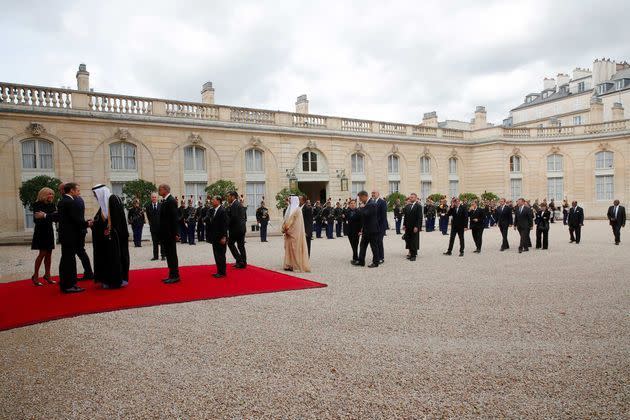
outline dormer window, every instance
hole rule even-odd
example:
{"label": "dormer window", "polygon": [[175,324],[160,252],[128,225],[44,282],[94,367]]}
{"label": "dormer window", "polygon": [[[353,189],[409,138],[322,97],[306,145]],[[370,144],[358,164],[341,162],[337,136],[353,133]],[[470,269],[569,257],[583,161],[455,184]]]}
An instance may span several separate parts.
{"label": "dormer window", "polygon": [[619,90],[624,88],[625,82],[624,84],[625,80],[623,79],[621,79],[616,81],[616,89]]}
{"label": "dormer window", "polygon": [[579,82],[577,86],[578,90],[578,93],[584,92],[585,90],[585,82],[581,81],[583,82]]}

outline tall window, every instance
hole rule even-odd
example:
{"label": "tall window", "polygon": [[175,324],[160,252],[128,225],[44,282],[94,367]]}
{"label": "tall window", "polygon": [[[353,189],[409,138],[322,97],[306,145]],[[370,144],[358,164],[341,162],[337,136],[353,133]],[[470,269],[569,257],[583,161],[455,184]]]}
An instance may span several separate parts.
{"label": "tall window", "polygon": [[609,169],[613,169],[614,165],[614,156],[613,152],[609,151],[602,151],[595,154],[596,161],[596,169],[599,170]]}
{"label": "tall window", "polygon": [[136,161],[136,146],[129,143],[118,142],[110,145],[111,170],[133,171],[137,170]]}
{"label": "tall window", "polygon": [[431,165],[430,158],[427,156],[423,156],[420,160],[420,173],[426,175],[430,174],[431,172]]}
{"label": "tall window", "polygon": [[390,155],[388,158],[388,173],[391,174],[399,174],[399,159],[398,157],[394,155]]}
{"label": "tall window", "polygon": [[510,172],[515,173],[520,173],[521,171],[521,160],[520,156],[515,155],[510,157]]}
{"label": "tall window", "polygon": [[522,179],[518,178],[515,178],[510,180],[510,187],[512,200],[516,200],[522,196]]}
{"label": "tall window", "polygon": [[556,154],[552,154],[547,157],[547,172],[563,172],[563,159],[562,155]]}
{"label": "tall window", "polygon": [[582,116],[574,116],[573,119],[573,125],[581,125],[582,123]]}
{"label": "tall window", "polygon": [[431,181],[422,181],[421,184],[421,198],[426,200],[431,194]]}
{"label": "tall window", "polygon": [[399,181],[389,181],[389,194],[391,194],[395,192],[399,192]]}
{"label": "tall window", "polygon": [[263,159],[263,152],[257,149],[249,149],[245,151],[246,173],[257,173],[264,172]]}
{"label": "tall window", "polygon": [[184,171],[206,171],[205,155],[205,151],[203,148],[196,146],[189,146],[184,149]]}
{"label": "tall window", "polygon": [[564,195],[563,190],[563,177],[551,177],[547,179],[547,198],[551,200],[552,199],[557,202],[562,200]]}
{"label": "tall window", "polygon": [[192,197],[194,207],[197,205],[197,201],[201,198],[201,201],[204,202],[206,194],[205,189],[207,184],[203,182],[185,182],[185,196],[186,202]]}
{"label": "tall window", "polygon": [[363,174],[364,172],[364,159],[363,155],[356,153],[351,155],[351,166],[352,174]]}
{"label": "tall window", "polygon": [[265,191],[265,182],[246,182],[246,198],[248,207],[247,208],[247,214],[248,218],[255,218],[256,211],[264,199]]}
{"label": "tall window", "polygon": [[458,171],[457,170],[457,159],[453,157],[449,159],[449,174],[452,175],[457,175]]}
{"label": "tall window", "polygon": [[355,198],[358,194],[360,191],[365,190],[365,182],[361,181],[352,181],[351,190],[352,197]]}
{"label": "tall window", "polygon": [[318,157],[316,152],[307,151],[302,154],[302,168],[303,172],[317,172],[317,163],[318,165],[317,159]]}
{"label": "tall window", "polygon": [[53,148],[52,143],[44,140],[27,140],[22,142],[22,165],[23,169],[30,169],[53,170]]}
{"label": "tall window", "polygon": [[456,197],[460,196],[459,195],[459,181],[457,180],[450,180],[449,183],[449,198]]}
{"label": "tall window", "polygon": [[608,201],[613,199],[614,191],[614,175],[599,175],[595,177],[597,182],[595,183],[596,189],[596,200],[604,200]]}

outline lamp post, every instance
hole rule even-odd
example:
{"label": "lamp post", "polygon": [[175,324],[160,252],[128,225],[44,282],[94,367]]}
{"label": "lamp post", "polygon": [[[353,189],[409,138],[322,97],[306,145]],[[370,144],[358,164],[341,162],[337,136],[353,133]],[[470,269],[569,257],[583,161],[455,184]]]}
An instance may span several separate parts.
{"label": "lamp post", "polygon": [[298,179],[295,173],[295,169],[286,169],[286,175],[289,180],[289,186],[290,190],[297,190],[298,188]]}
{"label": "lamp post", "polygon": [[340,178],[340,190],[346,192],[344,191],[348,191],[348,178],[345,173],[345,169],[338,169],[340,170],[336,170],[337,174],[337,177]]}

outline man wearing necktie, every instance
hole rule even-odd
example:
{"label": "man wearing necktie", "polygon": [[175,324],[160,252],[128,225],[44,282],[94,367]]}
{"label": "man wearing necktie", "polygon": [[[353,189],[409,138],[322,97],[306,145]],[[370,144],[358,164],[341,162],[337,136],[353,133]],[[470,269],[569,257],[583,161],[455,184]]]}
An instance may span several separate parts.
{"label": "man wearing necktie", "polygon": [[574,243],[579,244],[581,239],[581,227],[583,226],[584,218],[584,213],[582,208],[577,205],[577,201],[573,201],[572,206],[569,210],[568,217],[568,222],[570,237],[570,243]]}
{"label": "man wearing necktie", "polygon": [[159,245],[160,241],[159,234],[159,218],[161,205],[158,201],[158,195],[155,191],[151,195],[151,202],[145,206],[145,213],[149,224],[153,248],[153,256],[152,261],[158,260],[158,249],[161,248],[161,256],[162,260],[166,260],[165,256],[164,251]]}
{"label": "man wearing necktie", "polygon": [[448,250],[443,255],[452,255],[452,251],[454,244],[455,236],[459,236],[460,251],[459,256],[463,258],[465,245],[464,240],[464,232],[468,227],[468,212],[465,206],[461,205],[459,198],[453,198],[452,203],[447,215],[452,217],[451,226],[451,231]]}
{"label": "man wearing necktie", "polygon": [[527,206],[523,198],[519,198],[517,202],[517,207],[515,213],[514,229],[519,231],[520,237],[519,253],[525,252],[529,251],[529,247],[531,243],[530,236],[530,232],[533,228],[533,214],[531,208]]}
{"label": "man wearing necktie", "polygon": [[625,207],[620,205],[620,201],[615,199],[613,205],[609,207],[607,214],[608,219],[613,231],[616,246],[620,244],[620,232],[622,227],[625,227],[626,218],[626,214]]}

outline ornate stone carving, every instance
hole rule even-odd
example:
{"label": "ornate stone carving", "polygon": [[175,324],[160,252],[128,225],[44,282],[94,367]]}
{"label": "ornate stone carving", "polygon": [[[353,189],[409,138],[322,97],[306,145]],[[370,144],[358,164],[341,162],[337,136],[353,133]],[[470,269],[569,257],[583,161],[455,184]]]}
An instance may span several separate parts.
{"label": "ornate stone carving", "polygon": [[399,154],[399,149],[397,145],[395,144],[393,144],[391,150],[391,154]]}
{"label": "ornate stone carving", "polygon": [[126,141],[131,136],[128,129],[124,128],[118,128],[115,133],[115,137],[122,141]]}
{"label": "ornate stone carving", "polygon": [[422,156],[429,156],[430,154],[429,149],[426,145],[423,149]]}
{"label": "ornate stone carving", "polygon": [[260,137],[254,136],[253,135],[250,139],[250,145],[254,147],[260,147],[262,144]]}
{"label": "ornate stone carving", "polygon": [[457,157],[458,155],[458,153],[456,149],[454,148],[452,148],[450,155],[450,157]]}
{"label": "ornate stone carving", "polygon": [[307,148],[310,149],[316,149],[317,147],[316,142],[313,140],[309,140],[308,145],[307,143]]}
{"label": "ornate stone carving", "polygon": [[42,124],[34,122],[32,122],[27,126],[27,130],[31,135],[35,136],[39,136],[45,132],[46,131]]}
{"label": "ornate stone carving", "polygon": [[606,151],[610,149],[610,145],[607,143],[601,142],[603,143],[599,143],[598,148],[601,151]]}
{"label": "ornate stone carving", "polygon": [[512,151],[512,155],[516,155],[516,156],[520,155],[520,149],[518,147],[514,147]]}
{"label": "ornate stone carving", "polygon": [[355,152],[359,152],[363,153],[364,152],[364,148],[362,144],[357,142],[354,147]]}
{"label": "ornate stone carving", "polygon": [[556,146],[552,146],[549,153],[552,154],[559,154],[560,152],[560,148]]}
{"label": "ornate stone carving", "polygon": [[201,143],[202,142],[202,138],[201,137],[198,133],[194,132],[192,132],[188,137],[190,141],[193,145],[197,145]]}

